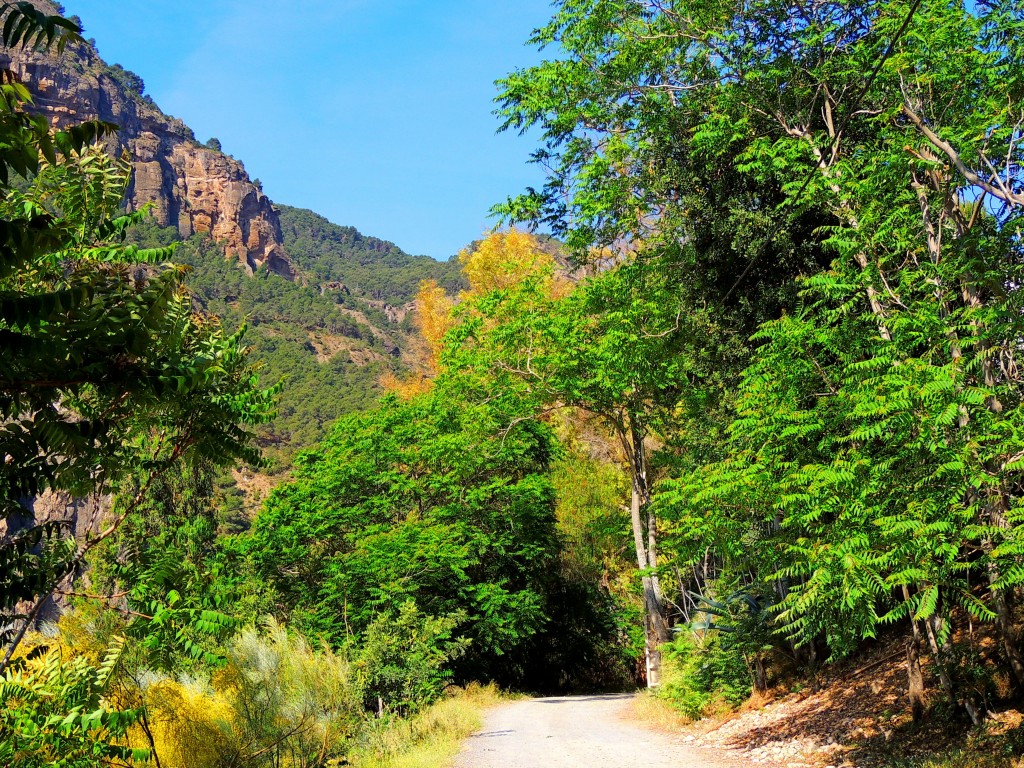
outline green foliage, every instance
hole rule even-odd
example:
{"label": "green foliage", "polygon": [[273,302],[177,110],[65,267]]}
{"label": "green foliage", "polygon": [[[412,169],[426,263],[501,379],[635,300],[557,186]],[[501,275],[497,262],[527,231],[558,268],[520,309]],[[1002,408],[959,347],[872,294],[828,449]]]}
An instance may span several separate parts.
{"label": "green foliage", "polygon": [[47,765],[62,768],[87,768],[109,764],[115,760],[146,760],[149,752],[124,746],[126,733],[139,717],[137,711],[113,709],[104,697],[119,660],[124,640],[117,640],[96,667],[82,657],[64,658],[59,649],[52,649],[33,659],[22,659],[6,670],[0,682],[0,760],[11,768],[42,768]]}
{"label": "green foliage", "polygon": [[[74,577],[88,554],[112,535],[168,471],[199,464],[224,467],[239,459],[259,463],[250,428],[272,417],[276,388],[260,389],[238,333],[226,333],[218,321],[196,311],[182,281],[184,270],[169,262],[174,247],[141,248],[125,242],[128,229],[142,221],[145,211],[124,215],[120,208],[131,170],[127,158],[109,158],[100,143],[115,127],[95,121],[52,132],[45,118],[35,113],[29,92],[6,71],[0,89],[0,310],[0,426],[0,514],[6,522],[0,553],[4,642],[0,754],[9,765],[97,766],[146,756],[125,746],[127,733],[141,715],[136,709],[115,707],[106,697],[125,641],[118,637],[96,668],[84,656],[65,657],[62,649],[17,658],[14,653],[54,590]],[[80,495],[121,489],[123,505],[97,534],[79,543],[70,537],[70,521],[59,519],[35,525],[20,503],[49,489]],[[171,590],[145,603],[145,640],[163,649],[171,637],[193,656],[202,655],[190,632],[213,632],[227,623],[218,613],[180,604],[180,594]],[[77,26],[61,18],[45,16],[30,3],[4,3],[2,38],[6,46],[80,43]],[[156,579],[134,583],[132,591],[152,589]],[[26,614],[10,615],[22,600],[31,605]]]}
{"label": "green foliage", "polygon": [[[634,685],[636,660],[644,655],[642,598],[637,589],[634,556],[622,546],[630,537],[630,521],[621,501],[628,495],[628,480],[617,465],[588,454],[589,447],[580,434],[571,432],[562,436],[563,452],[553,468],[552,478],[557,498],[556,516],[559,537],[560,579],[559,596],[552,601],[560,607],[562,626],[571,628],[550,639],[535,663],[546,667],[540,675],[566,691],[621,689]],[[563,430],[579,429],[577,419],[564,419]]]}
{"label": "green foliage", "polygon": [[[673,488],[666,501],[687,509],[679,530],[712,503],[727,520],[721,532],[748,530],[752,547],[742,549],[742,568],[754,564],[765,584],[786,590],[778,608],[778,628],[801,645],[822,637],[835,655],[847,654],[884,624],[901,618],[933,623],[939,636],[935,651],[941,659],[955,608],[978,621],[993,621],[1006,639],[1003,585],[1017,572],[1013,508],[1020,481],[1009,458],[1017,454],[1019,381],[1005,366],[1020,323],[1016,292],[994,288],[1020,284],[1019,208],[1014,203],[983,213],[971,209],[973,171],[936,163],[944,142],[914,120],[918,112],[928,115],[940,99],[971,99],[961,112],[943,101],[944,125],[959,157],[982,159],[988,151],[973,138],[988,131],[996,143],[1014,140],[984,127],[1002,123],[1016,75],[1001,73],[1013,50],[990,50],[992,34],[1006,34],[1019,24],[1019,9],[988,10],[976,17],[954,7],[924,4],[866,100],[874,109],[842,142],[826,174],[810,173],[807,196],[830,208],[838,221],[823,244],[836,256],[830,271],[805,279],[803,306],[793,315],[766,324],[754,340],[762,345],[740,384],[728,460]],[[792,43],[812,49],[822,35],[852,34],[853,23],[871,31],[857,36],[857,45],[811,74],[830,85],[859,80],[861,64],[893,34],[906,9],[895,3],[880,7],[860,6],[851,18],[817,18]],[[784,138],[766,128],[745,153],[743,166],[763,178],[778,176],[783,158],[797,158],[807,140],[797,135]],[[961,87],[964,65],[978,73],[977,90],[968,98]],[[944,51],[954,45],[970,52],[952,68]],[[930,73],[905,86],[909,63]],[[991,592],[978,593],[979,568],[988,572]],[[796,120],[796,103],[784,106],[784,118]],[[1019,182],[1008,170],[1007,190]],[[801,77],[778,63],[786,77]]]}
{"label": "green foliage", "polygon": [[217,524],[211,466],[176,467],[153,482],[141,499],[130,483],[114,503],[113,514],[123,518],[117,532],[95,549],[90,555],[90,581],[92,588],[106,594],[118,594],[126,620],[118,630],[137,642],[138,662],[153,670],[180,670],[220,663],[219,645],[238,625],[226,612],[226,604],[215,562]]}
{"label": "green foliage", "polygon": [[2,35],[0,35],[4,46],[12,48],[23,47],[49,47],[54,46],[61,52],[69,42],[81,42],[81,28],[75,21],[63,18],[59,15],[50,15],[39,9],[33,3],[23,0],[12,2],[5,2],[0,10],[0,17],[3,21]]}
{"label": "green foliage", "polygon": [[[2,98],[0,172],[4,221],[0,238],[0,335],[5,351],[0,364],[0,447],[6,458],[0,470],[0,515],[20,511],[18,500],[50,488],[79,493],[109,487],[131,471],[155,473],[179,460],[206,457],[217,462],[257,458],[244,427],[265,420],[272,411],[273,391],[257,390],[238,335],[227,335],[215,322],[194,313],[180,283],[181,271],[172,265],[141,269],[132,265],[164,261],[172,254],[170,248],[142,250],[123,244],[125,233],[143,214],[120,215],[119,208],[128,176],[127,162],[112,159],[90,145],[111,131],[111,126],[93,121],[51,134],[44,118],[30,114],[31,98],[23,86],[6,77]],[[10,611],[18,601],[48,593],[81,556],[53,558],[56,527],[52,524],[3,544],[5,589],[0,610]],[[4,37],[9,44],[47,44],[71,26],[66,20],[44,18],[28,3],[5,6]],[[28,184],[13,184],[12,173],[31,178]],[[30,551],[34,542],[48,542],[41,551]]]}
{"label": "green foliage", "polygon": [[665,680],[656,693],[688,718],[696,720],[712,713],[716,707],[736,707],[751,694],[751,680],[745,658],[734,636],[724,633],[705,635],[699,640],[686,631],[678,635],[666,649],[665,657],[666,661]]}
{"label": "green foliage", "polygon": [[517,421],[521,406],[509,395],[478,407],[467,402],[455,390],[439,388],[408,403],[389,396],[376,411],[340,420],[317,450],[299,456],[295,481],[278,487],[254,522],[251,535],[237,543],[271,591],[272,599],[291,608],[296,626],[341,645],[352,631],[359,638],[378,616],[412,599],[423,614],[439,618],[463,614],[467,617],[458,634],[474,643],[458,665],[463,674],[487,674],[509,679],[520,673],[514,656],[503,661],[541,628],[546,620],[542,586],[553,542],[553,493],[545,475],[553,446],[547,430],[531,421]]}
{"label": "green foliage", "polygon": [[145,93],[145,85],[142,77],[130,70],[128,70],[119,64],[115,64],[106,69],[105,73],[116,81],[127,93],[142,97]]}
{"label": "green foliage", "polygon": [[399,606],[396,614],[379,613],[367,627],[359,649],[358,664],[364,679],[364,703],[368,709],[379,708],[407,715],[439,699],[451,677],[451,662],[465,654],[471,642],[466,638],[456,638],[456,631],[466,618],[463,614],[435,618],[421,613],[411,599]]}
{"label": "green foliage", "polygon": [[[928,642],[948,694],[979,720],[978,690],[950,642],[960,622],[988,624],[1001,649],[993,664],[1011,673],[1017,691],[1024,685],[1016,588],[1023,573],[1019,540],[1021,378],[1018,369],[1024,180],[1021,174],[1021,48],[1024,8],[1015,0],[970,6],[937,2],[792,3],[768,0],[745,4],[595,0],[563,0],[532,42],[557,50],[557,56],[502,79],[499,106],[507,129],[541,129],[543,146],[533,157],[550,171],[548,184],[497,207],[507,219],[546,223],[564,237],[579,261],[649,266],[682,289],[651,296],[651,318],[678,309],[684,324],[705,314],[712,321],[683,334],[683,345],[660,352],[642,333],[631,360],[629,331],[614,341],[632,390],[605,367],[550,367],[557,397],[573,403],[607,381],[615,398],[639,391],[647,373],[681,372],[661,424],[663,480],[650,500],[662,534],[662,557],[671,558],[702,597],[738,590],[773,598],[770,640],[812,663],[822,642],[833,657],[844,656],[892,622],[914,622]],[[572,363],[598,345],[581,343],[578,321],[552,335],[567,340],[562,359]],[[525,341],[516,368],[542,371]],[[613,303],[598,310],[628,328]],[[603,370],[607,376],[579,377],[580,370]],[[651,393],[643,401],[645,411],[659,402]]]}

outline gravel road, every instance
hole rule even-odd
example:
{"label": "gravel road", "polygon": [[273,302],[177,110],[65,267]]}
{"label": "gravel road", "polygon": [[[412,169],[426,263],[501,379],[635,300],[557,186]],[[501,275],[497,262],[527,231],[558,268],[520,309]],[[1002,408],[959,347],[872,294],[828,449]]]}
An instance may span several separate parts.
{"label": "gravel road", "polygon": [[630,694],[542,698],[509,703],[490,710],[483,729],[469,738],[456,762],[456,768],[736,768],[746,764],[688,745],[680,738],[644,728],[633,718]]}

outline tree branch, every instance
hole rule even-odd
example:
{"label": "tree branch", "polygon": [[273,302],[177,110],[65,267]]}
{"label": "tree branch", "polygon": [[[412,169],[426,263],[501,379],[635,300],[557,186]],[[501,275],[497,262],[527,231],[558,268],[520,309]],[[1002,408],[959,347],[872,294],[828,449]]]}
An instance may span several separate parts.
{"label": "tree branch", "polygon": [[902,106],[902,112],[927,139],[933,146],[944,154],[967,181],[983,190],[987,193],[1013,206],[1024,206],[1024,195],[1011,191],[997,174],[998,183],[994,184],[984,179],[966,165],[957,150],[949,143],[938,136],[910,106],[905,103]]}

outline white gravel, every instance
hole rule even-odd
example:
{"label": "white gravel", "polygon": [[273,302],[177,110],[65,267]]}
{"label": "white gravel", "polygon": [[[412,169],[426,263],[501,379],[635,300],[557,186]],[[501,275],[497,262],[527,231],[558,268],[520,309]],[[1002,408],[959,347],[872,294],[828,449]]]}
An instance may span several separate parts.
{"label": "white gravel", "polygon": [[484,727],[469,738],[455,764],[456,768],[737,768],[748,763],[688,744],[682,738],[645,728],[634,720],[629,694],[541,698],[514,702],[497,707],[488,713]]}

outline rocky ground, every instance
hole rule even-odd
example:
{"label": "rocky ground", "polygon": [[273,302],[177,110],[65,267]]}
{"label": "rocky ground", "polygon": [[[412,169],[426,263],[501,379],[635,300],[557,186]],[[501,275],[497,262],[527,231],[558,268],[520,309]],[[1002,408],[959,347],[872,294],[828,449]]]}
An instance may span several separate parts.
{"label": "rocky ground", "polygon": [[[966,750],[986,759],[986,766],[993,751],[1006,750],[1008,733],[1020,727],[1022,714],[1014,709],[990,713],[990,719],[982,731],[970,729],[966,721],[936,705],[926,723],[913,724],[907,696],[903,638],[892,638],[856,662],[798,690],[777,689],[764,700],[752,700],[738,711],[680,728],[684,742],[708,749],[739,753],[749,765],[783,766],[784,768],[882,768],[897,761],[929,760]],[[934,694],[937,681],[926,678],[927,687]],[[1014,765],[1013,758],[1007,757],[1005,765]]]}

